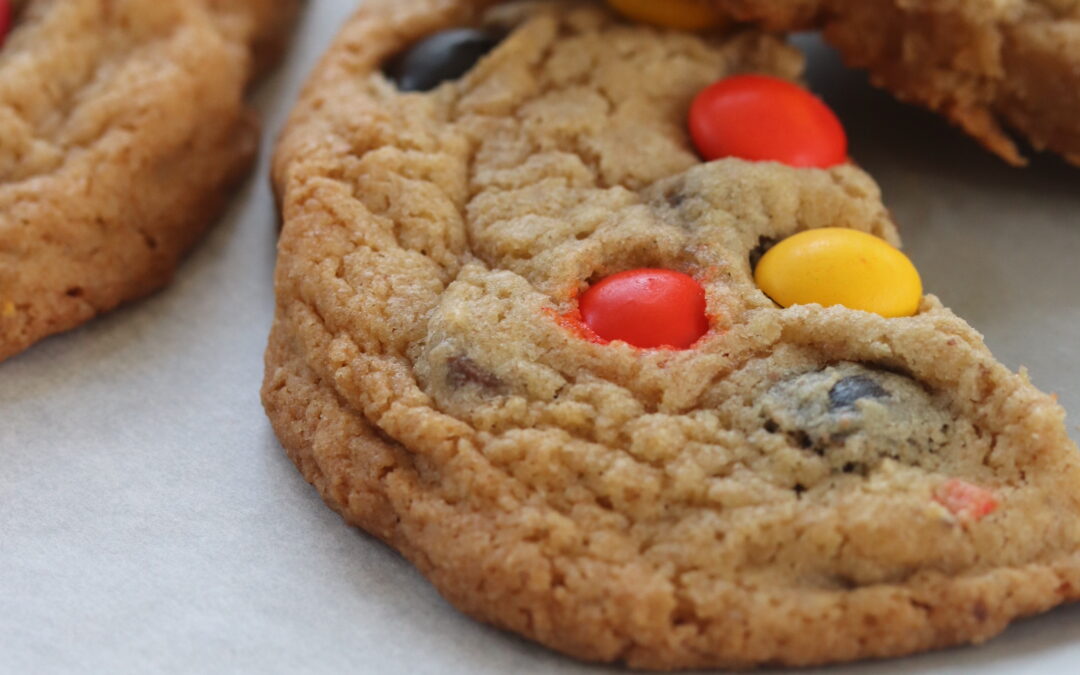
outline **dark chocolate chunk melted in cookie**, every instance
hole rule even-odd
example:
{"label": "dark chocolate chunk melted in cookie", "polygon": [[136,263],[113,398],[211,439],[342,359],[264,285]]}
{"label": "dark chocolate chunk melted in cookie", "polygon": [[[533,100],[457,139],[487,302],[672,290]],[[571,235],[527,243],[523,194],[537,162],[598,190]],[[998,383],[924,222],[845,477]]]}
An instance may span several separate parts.
{"label": "dark chocolate chunk melted in cookie", "polygon": [[423,40],[393,60],[387,68],[387,73],[403,92],[427,92],[445,82],[458,79],[471,70],[475,64],[502,41],[502,36],[494,31],[468,28],[460,28],[437,33]]}
{"label": "dark chocolate chunk melted in cookie", "polygon": [[947,440],[949,417],[931,398],[921,386],[910,378],[852,363],[844,363],[821,370],[798,375],[774,385],[758,402],[767,432],[784,434],[791,445],[824,456],[835,471],[864,473],[886,458],[913,465],[923,465]]}
{"label": "dark chocolate chunk melted in cookie", "polygon": [[499,378],[479,365],[476,361],[467,356],[461,356],[451,357],[447,362],[447,371],[446,380],[448,385],[456,390],[469,385],[474,385],[486,390],[496,390],[502,387],[503,383]]}
{"label": "dark chocolate chunk melted in cookie", "polygon": [[861,375],[855,375],[840,380],[830,390],[828,395],[831,410],[835,411],[847,408],[854,408],[857,401],[869,398],[880,399],[889,397],[889,392],[871,378]]}

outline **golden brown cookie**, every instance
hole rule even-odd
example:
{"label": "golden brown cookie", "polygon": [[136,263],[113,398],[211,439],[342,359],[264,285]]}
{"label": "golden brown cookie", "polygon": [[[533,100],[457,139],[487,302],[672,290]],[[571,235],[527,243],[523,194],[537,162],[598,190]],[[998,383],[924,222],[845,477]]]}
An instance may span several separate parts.
{"label": "golden brown cookie", "polygon": [[183,255],[221,211],[233,187],[249,170],[257,149],[258,121],[243,99],[254,76],[277,56],[295,19],[300,0],[122,0],[28,0],[17,5],[14,27],[0,51],[0,360],[18,352],[44,337],[73,327],[125,301],[143,296],[166,284]]}
{"label": "golden brown cookie", "polygon": [[931,0],[713,0],[717,5],[741,20],[759,23],[771,30],[786,31],[822,28],[827,39],[839,49],[848,65],[868,69],[875,84],[893,92],[903,100],[921,104],[945,116],[1014,166],[1027,163],[1008,131],[1020,134],[1036,149],[1056,152],[1072,163],[1080,166],[1080,3],[1075,0],[962,0],[946,2]]}
{"label": "golden brown cookie", "polygon": [[[893,319],[840,307],[777,307],[754,283],[751,265],[771,242],[817,227],[847,228],[898,241],[875,182],[851,164],[816,170],[728,159],[703,164],[693,150],[684,120],[696,94],[719,77],[749,71],[798,78],[801,58],[781,41],[753,32],[703,36],[628,24],[592,1],[510,3],[486,10],[467,0],[366,0],[308,83],[278,148],[274,173],[284,217],[276,279],[276,315],[266,359],[263,404],[286,451],[333,509],[406,555],[461,611],[579,658],[651,668],[805,665],[903,654],[991,638],[1012,620],[1080,597],[1080,459],[1056,402],[995,361],[976,332],[928,295],[914,316]],[[572,322],[581,292],[603,277],[635,268],[663,268],[691,276],[704,287],[709,331],[688,349],[644,349],[590,338]],[[400,74],[401,53],[429,34],[461,26],[505,37],[472,68],[427,92],[403,93],[381,68]]]}

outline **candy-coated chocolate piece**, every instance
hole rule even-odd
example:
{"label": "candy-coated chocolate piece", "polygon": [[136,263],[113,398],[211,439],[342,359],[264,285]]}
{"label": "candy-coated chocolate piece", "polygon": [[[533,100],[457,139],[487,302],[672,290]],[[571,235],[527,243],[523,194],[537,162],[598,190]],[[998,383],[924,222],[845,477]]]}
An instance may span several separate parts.
{"label": "candy-coated chocolate piece", "polygon": [[718,27],[724,23],[724,17],[711,0],[607,0],[612,7],[630,19],[663,27],[692,31],[705,30]]}
{"label": "candy-coated chocolate piece", "polygon": [[458,79],[467,73],[485,55],[501,42],[501,36],[491,31],[465,28],[444,31],[433,35],[416,44],[395,59],[387,69],[389,76],[396,81],[402,91],[430,91],[445,82]]}
{"label": "candy-coated chocolate piece", "polygon": [[12,11],[10,0],[0,0],[0,46],[2,46],[5,40],[7,34],[10,28]]}
{"label": "candy-coated chocolate piece", "polygon": [[620,340],[643,349],[666,347],[681,349],[689,348],[709,330],[709,321],[707,317],[705,292],[701,285],[691,277],[678,272],[660,269],[637,269],[613,275],[597,283],[582,295],[579,303],[582,320],[586,326],[602,339],[607,341]]}
{"label": "candy-coated chocolate piece", "polygon": [[996,511],[1000,504],[995,495],[991,491],[959,479],[950,479],[944,483],[935,491],[934,498],[954,515],[964,520],[978,521]]}
{"label": "candy-coated chocolate piece", "polygon": [[782,306],[817,304],[825,306],[842,305],[852,309],[874,312],[886,317],[911,316],[917,312],[922,299],[922,283],[918,271],[904,254],[880,238],[863,232],[842,228],[823,228],[801,232],[782,241],[764,254],[755,271],[755,279],[758,285],[769,297]]}
{"label": "candy-coated chocolate piece", "polygon": [[774,161],[797,167],[829,168],[847,162],[847,137],[843,126],[829,107],[808,91],[786,80],[762,75],[739,75],[722,80],[701,91],[692,105],[689,117],[690,133],[699,152],[707,161],[730,157],[754,161]]}
{"label": "candy-coated chocolate piece", "polygon": [[890,397],[890,393],[874,380],[864,375],[853,375],[840,380],[828,391],[829,411],[835,411],[855,408],[858,401],[865,399],[885,399]]}

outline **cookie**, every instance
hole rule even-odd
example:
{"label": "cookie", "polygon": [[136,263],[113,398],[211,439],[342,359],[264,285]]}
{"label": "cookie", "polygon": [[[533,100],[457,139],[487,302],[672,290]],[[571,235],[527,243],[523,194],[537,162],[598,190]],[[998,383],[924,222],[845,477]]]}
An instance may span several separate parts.
{"label": "cookie", "polygon": [[903,100],[920,104],[946,116],[994,153],[1016,166],[1027,163],[1008,131],[1019,133],[1036,149],[1056,152],[1072,163],[1080,166],[1080,3],[1069,0],[1010,0],[1003,2],[968,0],[952,2],[877,0],[714,0],[715,4],[741,20],[761,23],[770,29],[784,31],[820,28],[850,66],[868,69],[875,84],[890,90]]}
{"label": "cookie", "polygon": [[243,98],[253,78],[278,56],[298,10],[299,0],[178,1],[174,0],[27,0],[15,5],[14,23],[0,51],[0,360],[13,355],[45,336],[72,328],[126,301],[146,295],[167,283],[182,256],[222,211],[233,188],[247,173],[257,152],[258,120]]}
{"label": "cookie", "polygon": [[[307,85],[279,145],[273,170],[284,219],[276,277],[276,313],[266,358],[263,404],[288,454],[333,510],[404,554],[461,611],[579,658],[650,668],[794,666],[900,655],[991,638],[1013,620],[1080,597],[1080,455],[1067,436],[1058,403],[994,360],[979,335],[896,265],[896,286],[886,274],[899,239],[873,180],[849,162],[811,169],[731,157],[702,162],[687,124],[692,109],[727,100],[713,85],[746,75],[798,80],[802,58],[778,39],[752,31],[705,35],[636,26],[594,2],[525,2],[486,7],[463,0],[366,0]],[[820,305],[784,301],[792,271],[817,261],[865,259],[870,294],[818,282]],[[404,93],[402,62],[446,63],[471,50],[474,58]],[[458,56],[424,60],[434,38]],[[915,292],[915,306],[878,304]],[[797,236],[820,238],[808,254]],[[832,299],[870,305],[855,311]],[[498,36],[481,50],[479,36]]]}

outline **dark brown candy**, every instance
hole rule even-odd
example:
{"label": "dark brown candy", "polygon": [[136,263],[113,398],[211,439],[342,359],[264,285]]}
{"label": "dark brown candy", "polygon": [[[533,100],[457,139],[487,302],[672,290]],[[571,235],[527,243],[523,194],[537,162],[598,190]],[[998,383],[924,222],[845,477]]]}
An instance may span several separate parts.
{"label": "dark brown candy", "polygon": [[503,37],[492,31],[467,28],[462,28],[437,33],[421,41],[399,56],[388,66],[387,73],[403,92],[427,92],[445,82],[458,79],[468,72],[480,59],[498,45]]}

